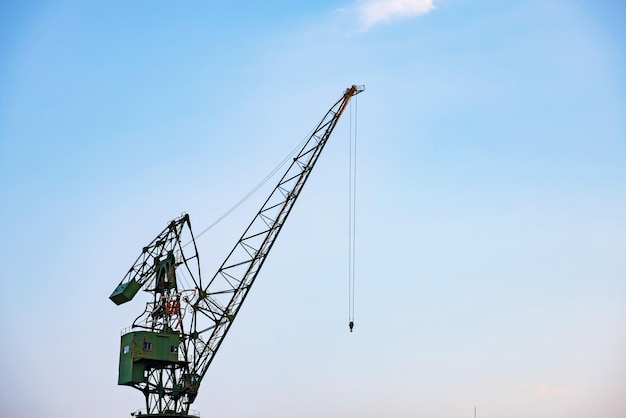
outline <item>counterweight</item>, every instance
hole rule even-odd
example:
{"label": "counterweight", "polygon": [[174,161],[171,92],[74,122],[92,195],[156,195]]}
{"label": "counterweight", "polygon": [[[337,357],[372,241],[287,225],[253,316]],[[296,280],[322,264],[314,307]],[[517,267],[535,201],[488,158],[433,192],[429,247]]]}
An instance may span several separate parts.
{"label": "counterweight", "polygon": [[[130,301],[141,288],[154,295],[145,310],[121,336],[120,367],[118,384],[132,386],[142,391],[146,399],[146,409],[135,413],[151,417],[194,417],[199,414],[189,409],[198,394],[199,386],[242,305],[322,151],[351,98],[365,89],[354,85],[344,91],[342,96],[325,114],[216,273],[207,284],[202,283],[199,260],[188,214],[174,220],[143,251],[138,259],[109,298],[118,305]],[[189,242],[192,246],[180,245]]]}

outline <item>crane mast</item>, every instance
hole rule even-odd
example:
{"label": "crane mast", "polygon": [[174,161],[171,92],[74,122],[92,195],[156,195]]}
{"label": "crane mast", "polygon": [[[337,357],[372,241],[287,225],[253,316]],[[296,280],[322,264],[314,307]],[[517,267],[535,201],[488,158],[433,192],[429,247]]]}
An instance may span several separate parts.
{"label": "crane mast", "polygon": [[186,214],[173,220],[146,248],[109,298],[118,305],[130,301],[141,288],[152,294],[152,299],[130,328],[122,332],[118,384],[131,386],[143,391],[146,401],[146,409],[132,414],[153,417],[197,417],[198,413],[189,409],[198,394],[199,386],[242,305],[322,151],[351,98],[365,89],[354,85],[345,90],[341,98],[326,112],[271,193],[213,277],[206,284],[202,282],[198,253],[189,218]]}

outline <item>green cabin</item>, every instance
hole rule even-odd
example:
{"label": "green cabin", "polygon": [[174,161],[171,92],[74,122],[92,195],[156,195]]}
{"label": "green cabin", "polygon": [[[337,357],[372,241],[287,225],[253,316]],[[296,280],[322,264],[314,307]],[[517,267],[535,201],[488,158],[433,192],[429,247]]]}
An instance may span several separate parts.
{"label": "green cabin", "polygon": [[175,334],[160,333],[148,331],[136,331],[122,335],[121,340],[118,385],[130,385],[147,382],[146,371],[147,366],[157,364],[161,366],[168,363],[178,363],[178,358],[179,336]]}

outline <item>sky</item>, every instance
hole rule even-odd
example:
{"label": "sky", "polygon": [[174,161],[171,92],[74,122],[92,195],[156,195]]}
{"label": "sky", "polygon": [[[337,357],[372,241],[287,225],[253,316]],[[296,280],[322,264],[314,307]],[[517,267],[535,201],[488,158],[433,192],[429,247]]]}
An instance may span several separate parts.
{"label": "sky", "polygon": [[[626,7],[621,1],[555,0],[348,0],[239,2],[103,1],[32,1],[0,2],[0,175],[1,279],[0,415],[13,417],[124,416],[144,406],[141,392],[117,385],[119,335],[145,308],[139,300],[117,307],[108,298],[141,251],[172,219],[189,212],[195,232],[206,228],[263,179],[307,134],[350,84],[364,84],[366,89],[340,121],[205,379],[193,407],[204,417],[447,417],[511,418],[622,418],[626,407],[626,28]],[[198,240],[204,276],[212,276],[273,187],[274,178],[238,210]],[[348,233],[349,141],[353,130],[357,143],[355,329],[348,332]]]}

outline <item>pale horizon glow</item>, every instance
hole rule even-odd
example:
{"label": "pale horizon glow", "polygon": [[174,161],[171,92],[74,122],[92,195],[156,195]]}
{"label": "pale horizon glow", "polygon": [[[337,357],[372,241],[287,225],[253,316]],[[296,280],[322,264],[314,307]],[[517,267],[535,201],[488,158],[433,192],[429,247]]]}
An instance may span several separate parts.
{"label": "pale horizon glow", "polygon": [[540,393],[544,394],[548,394],[563,395],[568,393],[569,392],[565,389],[558,387],[554,387],[544,386],[538,385],[540,386],[536,386],[535,390]]}

